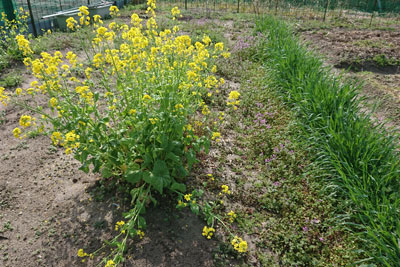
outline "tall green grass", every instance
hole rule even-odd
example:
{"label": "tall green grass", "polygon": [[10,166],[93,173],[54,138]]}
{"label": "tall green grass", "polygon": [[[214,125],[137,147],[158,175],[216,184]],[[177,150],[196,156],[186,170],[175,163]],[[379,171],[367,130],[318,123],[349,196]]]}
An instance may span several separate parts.
{"label": "tall green grass", "polygon": [[331,70],[323,65],[322,60],[307,49],[293,33],[289,26],[274,17],[265,17],[257,20],[256,25],[256,31],[262,34],[261,40],[257,45],[255,57],[265,63],[271,71],[270,85],[278,89],[285,101],[295,109],[304,132],[304,138],[313,148],[316,162],[325,169],[330,178],[330,184],[335,184],[335,189],[343,199],[349,202],[353,213],[348,223],[355,234],[362,234],[363,238],[367,243],[365,247],[374,248],[363,252],[371,256],[368,262],[386,266],[400,266],[400,162],[398,150],[398,136],[392,132],[388,132],[383,126],[372,123],[370,114],[360,111],[360,106],[362,99],[358,94],[358,87],[342,78],[331,75]]}

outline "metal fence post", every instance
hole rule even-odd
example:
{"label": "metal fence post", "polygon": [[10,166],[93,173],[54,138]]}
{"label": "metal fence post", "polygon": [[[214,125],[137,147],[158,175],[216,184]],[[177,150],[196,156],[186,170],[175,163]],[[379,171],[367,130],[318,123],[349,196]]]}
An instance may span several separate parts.
{"label": "metal fence post", "polygon": [[32,27],[34,36],[37,37],[38,35],[35,23],[35,20],[33,14],[30,0],[27,0],[27,4],[28,6],[29,12],[31,19]]}

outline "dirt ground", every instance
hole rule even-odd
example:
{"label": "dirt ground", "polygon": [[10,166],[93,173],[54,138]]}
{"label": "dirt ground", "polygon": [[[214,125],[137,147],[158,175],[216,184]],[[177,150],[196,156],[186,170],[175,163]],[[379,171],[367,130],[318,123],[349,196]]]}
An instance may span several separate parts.
{"label": "dirt ground", "polygon": [[355,79],[363,84],[361,93],[366,99],[371,110],[376,104],[375,117],[379,120],[387,120],[389,126],[393,126],[400,130],[400,24],[397,31],[387,30],[351,29],[339,28],[308,30],[301,33],[302,38],[314,49],[323,56],[328,64],[334,67],[337,72],[348,70],[348,77]]}

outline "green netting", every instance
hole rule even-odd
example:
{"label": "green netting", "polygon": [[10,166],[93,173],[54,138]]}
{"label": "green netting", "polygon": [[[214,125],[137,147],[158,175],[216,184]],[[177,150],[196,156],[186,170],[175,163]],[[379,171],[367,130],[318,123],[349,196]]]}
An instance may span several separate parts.
{"label": "green netting", "polygon": [[9,20],[15,19],[14,8],[15,10],[15,4],[13,0],[0,0],[0,14],[4,12]]}

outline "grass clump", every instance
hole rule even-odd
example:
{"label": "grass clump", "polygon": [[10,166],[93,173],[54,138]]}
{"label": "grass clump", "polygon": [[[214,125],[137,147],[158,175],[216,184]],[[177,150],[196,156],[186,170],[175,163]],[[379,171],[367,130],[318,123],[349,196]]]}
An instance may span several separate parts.
{"label": "grass clump", "polygon": [[362,100],[359,96],[357,86],[332,75],[329,68],[323,66],[323,62],[299,42],[298,38],[293,36],[292,30],[284,23],[272,17],[267,17],[258,20],[256,24],[256,31],[262,34],[262,41],[258,44],[255,57],[265,63],[271,70],[271,85],[278,89],[285,101],[291,105],[300,119],[305,140],[311,144],[314,150],[315,159],[330,175],[330,182],[334,185],[335,191],[340,193],[344,201],[348,201],[352,219],[348,221],[354,233],[362,234],[366,241],[364,251],[372,257],[364,260],[387,266],[399,266],[400,250],[398,243],[400,239],[400,222],[398,218],[399,202],[399,190],[400,162],[396,144],[397,136],[387,131],[382,124],[378,125],[371,122],[369,114],[360,112],[360,105]]}

